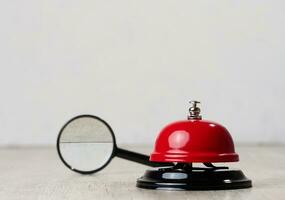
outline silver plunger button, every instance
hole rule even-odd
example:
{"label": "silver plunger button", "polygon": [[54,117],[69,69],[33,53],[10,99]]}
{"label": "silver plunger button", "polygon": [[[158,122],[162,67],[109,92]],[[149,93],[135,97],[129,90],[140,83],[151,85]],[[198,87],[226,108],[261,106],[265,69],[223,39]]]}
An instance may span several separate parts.
{"label": "silver plunger button", "polygon": [[188,120],[195,119],[200,119],[202,118],[200,114],[200,108],[196,105],[201,102],[197,101],[191,101],[190,102],[189,101],[190,105],[189,111]]}

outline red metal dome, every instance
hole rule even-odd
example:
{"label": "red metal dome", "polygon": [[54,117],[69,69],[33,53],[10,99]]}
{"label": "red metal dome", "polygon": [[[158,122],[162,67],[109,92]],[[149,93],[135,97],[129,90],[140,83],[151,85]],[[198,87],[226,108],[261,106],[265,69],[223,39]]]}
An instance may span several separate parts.
{"label": "red metal dome", "polygon": [[196,101],[193,107],[190,108],[190,113],[189,120],[174,122],[165,127],[160,133],[156,141],[154,151],[151,155],[150,160],[154,162],[188,162],[186,163],[199,162],[203,163],[210,162],[234,162],[239,160],[239,156],[235,152],[233,140],[226,128],[219,124],[214,122],[202,120],[199,114],[200,109],[196,107]]}

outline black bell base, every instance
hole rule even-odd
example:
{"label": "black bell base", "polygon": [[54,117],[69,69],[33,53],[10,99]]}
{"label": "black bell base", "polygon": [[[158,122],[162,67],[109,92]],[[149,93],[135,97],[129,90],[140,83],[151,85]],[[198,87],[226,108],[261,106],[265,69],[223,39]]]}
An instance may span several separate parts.
{"label": "black bell base", "polygon": [[219,169],[193,168],[192,170],[188,171],[170,168],[161,168],[159,169],[147,170],[144,175],[137,180],[136,186],[140,188],[151,189],[177,190],[216,190],[239,189],[252,187],[252,182],[245,176],[241,170],[227,169]]}

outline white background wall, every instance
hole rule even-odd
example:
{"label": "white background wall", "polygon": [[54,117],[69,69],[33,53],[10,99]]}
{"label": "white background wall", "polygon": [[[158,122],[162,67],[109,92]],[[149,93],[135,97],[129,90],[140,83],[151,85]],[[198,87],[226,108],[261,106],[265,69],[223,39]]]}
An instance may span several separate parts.
{"label": "white background wall", "polygon": [[202,113],[204,118],[220,122],[228,128],[237,143],[278,143],[285,142],[284,108],[285,98],[285,2],[275,0],[267,1],[257,0],[245,1],[223,0],[214,1],[210,0],[201,1],[149,0],[140,1],[126,0],[82,0],[12,0],[0,2],[0,88],[1,92],[0,105],[0,144],[54,144],[59,130],[65,121],[77,114],[88,113],[98,115],[108,121],[115,131],[119,143],[153,143],[160,129],[169,122],[186,118],[189,98],[202,101]]}

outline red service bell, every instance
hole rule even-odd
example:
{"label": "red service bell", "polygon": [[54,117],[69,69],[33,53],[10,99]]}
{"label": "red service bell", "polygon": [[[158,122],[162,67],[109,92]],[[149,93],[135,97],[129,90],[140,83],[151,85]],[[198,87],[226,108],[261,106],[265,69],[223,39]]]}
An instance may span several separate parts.
{"label": "red service bell", "polygon": [[[157,137],[154,150],[150,157],[150,161],[155,162],[175,163],[173,167],[164,167],[153,170],[147,170],[144,175],[137,180],[137,187],[152,189],[173,189],[196,190],[221,189],[234,189],[251,187],[251,180],[247,179],[241,170],[234,170],[227,167],[216,167],[211,163],[217,163],[234,162],[239,161],[239,157],[235,150],[233,140],[228,130],[223,126],[215,122],[203,120],[200,114],[200,108],[197,107],[198,101],[190,101],[191,105],[189,112],[188,119],[171,123],[164,127]],[[193,167],[193,163],[202,163],[206,166],[205,168],[197,167]]]}

